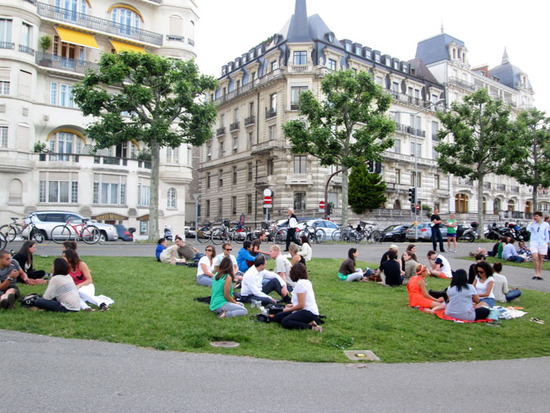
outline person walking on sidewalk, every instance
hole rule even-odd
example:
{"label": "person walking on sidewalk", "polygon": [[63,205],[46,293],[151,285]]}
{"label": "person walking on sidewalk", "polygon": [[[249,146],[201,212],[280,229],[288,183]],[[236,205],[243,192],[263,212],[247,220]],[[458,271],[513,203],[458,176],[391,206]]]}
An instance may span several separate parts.
{"label": "person walking on sidewalk", "polygon": [[548,243],[550,242],[549,231],[549,224],[543,221],[542,212],[538,211],[534,213],[532,222],[527,227],[527,229],[530,233],[530,248],[532,255],[535,274],[532,278],[536,280],[543,280],[541,274],[544,256],[548,254]]}
{"label": "person walking on sidewalk", "polygon": [[288,226],[285,251],[289,251],[289,246],[291,242],[295,242],[298,245],[300,245],[300,242],[296,240],[296,229],[298,225],[297,217],[296,216],[292,208],[289,208],[287,212],[288,212]]}
{"label": "person walking on sidewalk", "polygon": [[439,242],[440,248],[440,252],[445,252],[444,247],[442,236],[440,231],[440,227],[443,223],[440,217],[438,208],[435,208],[433,213],[430,218],[431,224],[430,223],[431,229],[431,238],[433,246],[433,250],[437,252],[437,242]]}

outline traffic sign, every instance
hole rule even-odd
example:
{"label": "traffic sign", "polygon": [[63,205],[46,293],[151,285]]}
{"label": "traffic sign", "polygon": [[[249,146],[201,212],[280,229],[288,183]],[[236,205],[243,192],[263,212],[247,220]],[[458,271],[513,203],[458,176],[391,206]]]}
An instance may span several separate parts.
{"label": "traffic sign", "polygon": [[325,207],[325,203],[324,201],[320,201],[319,204],[319,209],[324,209]]}
{"label": "traffic sign", "polygon": [[272,203],[272,199],[271,196],[265,196],[264,199],[264,204],[269,205]]}

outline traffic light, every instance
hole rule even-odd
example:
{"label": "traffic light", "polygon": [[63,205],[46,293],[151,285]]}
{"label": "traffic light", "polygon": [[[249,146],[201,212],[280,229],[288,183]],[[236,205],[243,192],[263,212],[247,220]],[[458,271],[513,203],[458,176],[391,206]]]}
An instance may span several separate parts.
{"label": "traffic light", "polygon": [[329,202],[326,206],[326,211],[327,215],[329,215],[330,216],[332,212],[332,204]]}
{"label": "traffic light", "polygon": [[369,160],[367,164],[367,168],[369,173],[373,173],[374,171],[374,162],[373,160]]}
{"label": "traffic light", "polygon": [[416,198],[415,193],[416,189],[413,187],[414,188],[409,188],[409,201],[413,204],[415,204]]}

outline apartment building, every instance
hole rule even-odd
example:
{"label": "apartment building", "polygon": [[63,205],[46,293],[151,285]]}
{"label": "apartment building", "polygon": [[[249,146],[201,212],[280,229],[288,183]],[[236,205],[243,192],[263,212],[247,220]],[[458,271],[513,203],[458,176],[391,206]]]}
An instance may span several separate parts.
{"label": "apartment building", "polygon": [[[0,193],[0,223],[8,222],[10,217],[23,217],[36,210],[55,209],[70,210],[106,223],[121,223],[138,229],[137,236],[148,236],[150,189],[150,158],[146,147],[135,141],[93,153],[93,143],[85,135],[85,127],[93,119],[84,118],[72,99],[72,89],[88,69],[95,69],[101,54],[130,50],[187,59],[195,57],[194,28],[197,21],[197,2],[193,0],[134,0],[121,3],[104,0],[3,0],[0,6],[0,179],[3,189]],[[184,145],[176,149],[164,148],[161,153],[159,207],[159,228],[169,224],[176,231],[183,231],[186,202],[194,204],[188,188],[192,178],[192,162],[191,149]]]}

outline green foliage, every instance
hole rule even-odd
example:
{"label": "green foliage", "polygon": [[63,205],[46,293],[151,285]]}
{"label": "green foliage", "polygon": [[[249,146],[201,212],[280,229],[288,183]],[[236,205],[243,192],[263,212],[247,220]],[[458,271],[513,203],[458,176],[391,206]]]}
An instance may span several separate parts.
{"label": "green foliage", "polygon": [[[521,304],[530,315],[519,319],[503,321],[498,329],[481,324],[455,324],[408,307],[407,287],[388,288],[374,283],[347,283],[339,281],[336,275],[342,259],[315,259],[307,264],[321,314],[327,315],[322,335],[311,331],[284,330],[277,324],[264,324],[254,320],[257,309],[248,308],[250,316],[219,320],[206,305],[192,299],[210,295],[210,289],[196,285],[196,269],[157,263],[154,258],[98,257],[83,257],[92,271],[97,293],[109,296],[116,301],[108,312],[83,312],[68,314],[29,311],[17,305],[15,310],[2,312],[2,328],[52,336],[108,341],[164,350],[238,355],[283,360],[350,363],[341,350],[371,350],[386,363],[498,359],[550,356],[550,341],[545,327],[528,321],[531,315],[549,321],[548,293],[523,290]],[[237,341],[241,345],[233,350],[210,347],[211,341]],[[429,288],[439,290],[449,285],[447,280],[429,279]],[[51,268],[51,258],[35,257],[35,268]],[[44,291],[45,287],[21,285],[22,294]],[[359,261],[358,266],[364,267],[366,263]]]}
{"label": "green foliage", "polygon": [[365,163],[353,168],[349,176],[349,188],[348,190],[349,204],[353,212],[357,214],[363,214],[368,210],[372,210],[381,207],[388,199],[385,197],[386,185],[379,174],[373,173],[369,173]]}
{"label": "green foliage", "polygon": [[381,160],[381,153],[393,145],[393,141],[389,136],[395,131],[395,124],[385,114],[391,105],[391,97],[383,92],[368,73],[361,71],[356,73],[349,70],[327,74],[321,82],[322,97],[316,98],[311,90],[304,91],[300,95],[299,113],[304,118],[289,121],[283,127],[284,134],[290,139],[291,148],[294,153],[307,153],[317,157],[323,166],[336,165],[342,167],[342,203],[343,207],[342,216],[343,223],[347,222],[347,199],[348,169],[359,165],[367,160]]}
{"label": "green foliage", "polygon": [[520,183],[533,187],[533,207],[535,211],[538,210],[537,201],[537,191],[539,187],[546,188],[550,186],[550,118],[545,113],[536,109],[532,109],[527,111],[522,111],[518,116],[514,126],[515,133],[519,139],[518,149],[522,151],[522,153],[511,166],[511,175],[517,179]]}
{"label": "green foliage", "polygon": [[39,46],[43,53],[44,52],[45,52],[50,48],[52,41],[51,37],[47,35],[44,35],[39,38]]}

